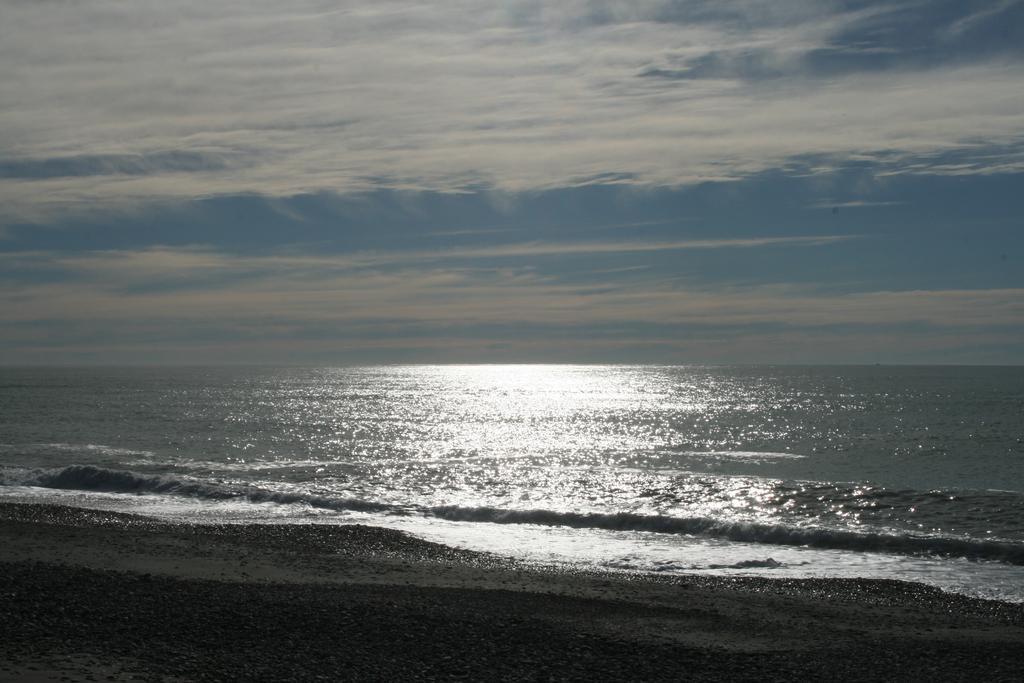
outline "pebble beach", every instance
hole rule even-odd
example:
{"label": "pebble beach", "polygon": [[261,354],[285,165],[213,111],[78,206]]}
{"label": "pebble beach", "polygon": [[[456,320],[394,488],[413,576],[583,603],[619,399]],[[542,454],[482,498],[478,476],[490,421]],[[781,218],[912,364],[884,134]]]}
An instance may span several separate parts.
{"label": "pebble beach", "polygon": [[423,541],[397,531],[364,526],[169,523],[141,516],[48,505],[0,503],[0,680],[722,680],[840,679],[849,680],[1016,680],[1024,663],[1024,606],[949,594],[930,587],[898,581],[833,579],[784,580],[573,571],[518,562]]}

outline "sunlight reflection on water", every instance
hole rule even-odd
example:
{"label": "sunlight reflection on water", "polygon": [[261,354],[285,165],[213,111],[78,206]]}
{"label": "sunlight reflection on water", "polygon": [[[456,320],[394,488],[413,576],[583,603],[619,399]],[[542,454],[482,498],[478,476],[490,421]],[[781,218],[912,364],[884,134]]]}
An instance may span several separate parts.
{"label": "sunlight reflection on water", "polygon": [[[620,553],[624,566],[641,561],[648,533],[670,530],[672,552],[714,552],[729,561],[731,544],[778,558],[793,555],[807,539],[826,546],[885,549],[893,536],[920,535],[907,546],[914,553],[940,535],[938,547],[995,558],[1002,550],[969,544],[998,538],[1024,544],[1020,426],[1022,376],[1006,370],[962,369],[795,368],[517,365],[513,366],[413,366],[259,370],[82,372],[77,385],[61,374],[61,394],[44,390],[11,403],[9,443],[0,444],[3,484],[40,485],[40,468],[54,473],[48,486],[120,493],[176,494],[219,501],[213,508],[258,516],[261,505],[282,505],[276,515],[345,517],[372,508],[380,520],[461,534],[534,534],[579,549],[608,534],[640,548]],[[881,535],[876,539],[850,541],[849,533]]]}

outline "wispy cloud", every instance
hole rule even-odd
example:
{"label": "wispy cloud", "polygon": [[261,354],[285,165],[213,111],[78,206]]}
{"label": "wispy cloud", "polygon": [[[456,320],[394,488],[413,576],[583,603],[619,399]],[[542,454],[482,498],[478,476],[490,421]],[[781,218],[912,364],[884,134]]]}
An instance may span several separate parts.
{"label": "wispy cloud", "polygon": [[893,206],[898,206],[906,202],[890,201],[845,200],[838,200],[834,201],[826,201],[811,203],[808,208],[821,209],[860,208],[877,208]]}
{"label": "wispy cloud", "polygon": [[142,154],[102,154],[44,158],[12,159],[0,160],[0,178],[29,179],[39,179],[112,175],[150,175],[166,173],[212,171],[224,170],[230,167],[228,155],[194,151],[159,151]]}
{"label": "wispy cloud", "polygon": [[572,360],[573,349],[684,360],[686,348],[705,359],[849,359],[863,350],[903,345],[944,358],[1022,358],[1010,341],[1024,330],[1018,199],[1024,156],[1024,0],[559,0],[297,0],[285,4],[268,0],[0,2],[0,354],[129,355],[219,353],[232,360],[232,346],[258,353],[330,354],[341,349],[400,354],[456,349],[499,360],[504,350]]}
{"label": "wispy cloud", "polygon": [[440,250],[390,251],[377,254],[362,254],[352,256],[350,262],[367,265],[391,263],[414,262],[419,263],[438,260],[560,256],[600,254],[624,254],[628,253],[710,249],[727,249],[781,246],[820,246],[857,238],[850,235],[826,235],[818,236],[767,237],[722,239],[698,239],[667,241],[582,241],[561,243],[539,242],[505,244],[483,247],[463,247]]}
{"label": "wispy cloud", "polygon": [[[838,160],[885,152],[889,172],[1005,172],[1024,168],[1018,147],[1024,124],[1024,66],[1013,26],[1022,4],[934,3],[847,3],[654,0],[634,3],[439,0],[435,2],[271,2],[267,0],[166,3],[96,0],[86,3],[7,3],[0,32],[0,131],[0,194],[6,223],[89,206],[245,192],[278,195],[324,190],[347,192],[381,186],[450,191],[486,186],[515,191],[602,182],[671,186],[746,175],[785,165],[789,158],[810,152]],[[928,155],[959,149],[963,164],[937,168]]]}
{"label": "wispy cloud", "polygon": [[[831,245],[831,238],[768,238],[756,240],[693,240],[669,244],[599,243],[586,245],[532,244],[483,249],[401,251],[393,254],[231,253],[199,247],[87,252],[19,252],[0,255],[0,307],[6,324],[0,330],[0,362],[64,360],[257,361],[288,357],[310,361],[397,360],[654,360],[799,361],[878,358],[912,360],[977,360],[990,346],[996,359],[1013,358],[1007,350],[1024,330],[1024,288],[924,289],[825,288],[815,283],[708,283],[640,265],[587,269],[585,278],[563,276],[556,270],[534,267],[535,259],[616,248],[624,255],[652,253],[625,249],[775,250]],[[898,356],[893,348],[913,349],[917,356]]]}
{"label": "wispy cloud", "polygon": [[400,272],[309,278],[264,275],[246,283],[157,291],[120,291],[95,283],[32,285],[5,290],[0,297],[8,321],[0,335],[0,360],[75,358],[78,352],[109,363],[131,359],[233,361],[297,358],[339,361],[358,359],[542,360],[641,359],[648,357],[683,360],[770,361],[857,360],[870,353],[917,362],[974,357],[988,344],[1011,348],[1024,328],[1024,289],[876,292],[836,295],[797,285],[738,287],[709,291],[648,282],[631,288],[565,285],[525,272],[480,272],[443,269],[407,269]]}
{"label": "wispy cloud", "polygon": [[[0,300],[8,321],[92,319],[244,320],[308,325],[318,321],[400,321],[404,323],[559,324],[570,322],[574,325],[651,323],[716,325],[783,324],[796,326],[904,324],[910,322],[950,327],[1024,325],[1024,289],[866,291],[828,292],[808,284],[733,285],[710,288],[654,272],[628,282],[617,280],[613,271],[595,271],[596,279],[576,284],[526,267],[430,266],[421,259],[393,259],[391,269],[367,268],[368,263],[357,259],[304,256],[240,256],[193,249],[162,249],[133,252],[106,252],[68,257],[42,253],[20,255],[23,271],[36,273],[44,266],[65,272],[47,281],[9,282]],[[5,257],[5,271],[13,273],[14,256]]]}
{"label": "wispy cloud", "polygon": [[66,273],[87,275],[110,282],[135,281],[139,282],[170,281],[190,282],[207,273],[222,278],[232,274],[259,273],[319,273],[414,265],[418,267],[430,263],[551,257],[695,250],[748,249],[763,247],[811,247],[828,245],[850,240],[857,236],[817,235],[722,239],[698,239],[667,241],[603,241],[507,243],[481,247],[458,247],[439,249],[359,251],[330,255],[313,255],[306,253],[275,253],[245,256],[214,251],[200,246],[177,248],[158,246],[137,250],[66,253],[40,252],[13,252],[0,255],[0,262],[10,278],[19,272],[34,274],[42,270],[59,270]]}

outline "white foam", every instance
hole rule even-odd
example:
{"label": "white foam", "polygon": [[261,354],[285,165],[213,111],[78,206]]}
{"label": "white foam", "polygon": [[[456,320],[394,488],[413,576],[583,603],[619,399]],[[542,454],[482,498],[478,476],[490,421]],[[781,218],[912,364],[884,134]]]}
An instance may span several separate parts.
{"label": "white foam", "polygon": [[[244,523],[361,523],[403,530],[418,537],[456,547],[493,553],[530,562],[600,570],[687,575],[694,574],[788,578],[825,578],[830,577],[896,579],[919,582],[966,595],[1024,603],[1024,567],[997,562],[981,562],[964,559],[860,552],[793,546],[772,546],[769,552],[764,544],[731,541],[726,539],[640,531],[624,531],[525,524],[501,525],[484,522],[461,522],[417,515],[397,515],[378,512],[316,508],[307,505],[255,502],[245,499],[194,499],[171,494],[131,495],[107,492],[53,489],[24,486],[0,486],[0,498],[20,502],[54,503],[148,515],[173,521]],[[773,564],[766,563],[768,551]]]}
{"label": "white foam", "polygon": [[145,475],[87,465],[75,465],[63,468],[31,471],[17,470],[17,479],[5,473],[0,478],[5,484],[117,493],[176,495],[198,499],[241,500],[256,503],[290,504],[337,511],[361,511],[403,516],[412,514],[460,522],[561,527],[615,531],[644,531],[722,539],[728,541],[776,546],[806,546],[822,549],[901,554],[928,554],[975,559],[995,560],[1024,566],[1024,544],[992,540],[901,532],[858,531],[813,525],[799,526],[703,516],[676,516],[653,514],[563,511],[532,508],[523,509],[458,505],[429,506],[388,503],[338,495],[313,494],[298,488],[266,488],[242,482],[209,481],[192,477],[165,475]]}

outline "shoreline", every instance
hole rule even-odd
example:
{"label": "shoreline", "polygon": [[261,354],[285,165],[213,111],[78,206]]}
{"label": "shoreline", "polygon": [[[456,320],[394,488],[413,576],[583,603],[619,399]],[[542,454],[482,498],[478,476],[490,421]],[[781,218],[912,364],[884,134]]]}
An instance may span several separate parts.
{"label": "shoreline", "polygon": [[121,680],[384,679],[587,679],[656,680],[789,677],[877,680],[910,678],[1013,680],[1024,667],[1024,605],[963,597],[918,584],[882,580],[734,578],[690,575],[669,577],[539,567],[423,541],[394,530],[366,526],[177,524],[135,515],[40,504],[0,503],[0,662],[0,680],[60,680],[62,676]]}

